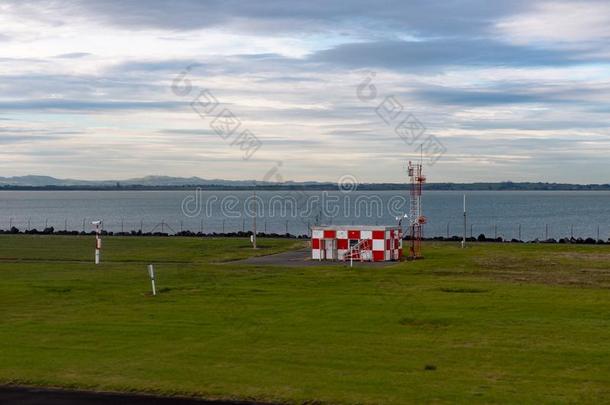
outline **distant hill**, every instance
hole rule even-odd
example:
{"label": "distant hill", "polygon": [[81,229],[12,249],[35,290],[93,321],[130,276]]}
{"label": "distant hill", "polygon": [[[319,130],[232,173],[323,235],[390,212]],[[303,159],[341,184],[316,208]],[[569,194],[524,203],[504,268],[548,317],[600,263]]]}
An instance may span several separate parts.
{"label": "distant hill", "polygon": [[179,186],[202,185],[228,185],[245,186],[252,185],[254,181],[235,181],[215,179],[211,180],[202,179],[198,177],[191,177],[187,178],[164,176],[148,176],[140,178],[135,178],[123,180],[100,180],[102,181],[90,180],[60,179],[48,176],[32,175],[9,177],[0,177],[0,186],[43,187],[53,186],[58,187],[80,186],[97,187],[113,187],[117,188],[123,186],[146,186],[161,187],[168,186],[172,187]]}
{"label": "distant hill", "polygon": [[493,190],[497,191],[510,190],[537,190],[541,191],[548,190],[552,191],[587,190],[610,190],[610,184],[579,184],[557,183],[529,182],[513,182],[508,181],[504,182],[492,182],[462,183],[430,183],[425,186],[427,190]]}
{"label": "distant hill", "polygon": [[[0,177],[0,190],[145,190],[152,189],[163,190],[200,188],[214,190],[230,190],[251,189],[255,183],[258,189],[281,190],[303,189],[308,190],[337,190],[337,184],[326,182],[289,182],[279,183],[244,180],[205,179],[198,177],[190,177],[150,176],[121,180],[90,180],[60,179],[49,176],[33,175],[11,177]],[[515,190],[610,190],[610,184],[579,184],[528,182],[506,182],[444,183],[430,183],[425,185],[426,190],[472,190],[492,190],[496,191]],[[357,185],[359,190],[403,190],[408,188],[408,183],[366,183]]]}

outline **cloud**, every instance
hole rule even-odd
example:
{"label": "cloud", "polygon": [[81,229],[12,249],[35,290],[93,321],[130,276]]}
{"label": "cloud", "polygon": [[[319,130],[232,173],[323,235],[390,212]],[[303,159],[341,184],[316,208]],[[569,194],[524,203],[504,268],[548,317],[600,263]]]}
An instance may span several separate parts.
{"label": "cloud", "polygon": [[445,69],[458,66],[510,66],[514,67],[567,65],[581,63],[569,53],[559,51],[539,49],[530,47],[509,45],[483,39],[441,39],[422,41],[386,41],[343,44],[326,50],[318,51],[308,59],[315,62],[324,62],[352,68],[379,67],[383,68],[418,71],[424,68],[434,67]]}
{"label": "cloud", "polygon": [[32,145],[38,142],[45,142],[53,140],[62,139],[58,136],[50,136],[52,135],[42,137],[40,136],[22,135],[24,134],[14,135],[10,135],[0,134],[0,144],[6,145],[11,144],[24,143]]}
{"label": "cloud", "polygon": [[451,88],[427,88],[429,89],[415,91],[414,95],[418,98],[434,104],[446,104],[466,106],[486,106],[502,104],[547,103],[569,103],[569,100],[558,99],[548,95],[524,92],[517,92],[490,90],[466,90]]}
{"label": "cloud", "polygon": [[177,135],[184,135],[205,136],[217,136],[213,130],[197,129],[164,129],[157,132],[162,134]]}
{"label": "cloud", "polygon": [[275,83],[273,84],[282,83],[299,83],[316,82],[321,83],[325,81],[323,78],[317,77],[309,77],[300,75],[300,76],[294,75],[296,76],[277,76],[257,79],[258,82],[265,83]]}
{"label": "cloud", "polygon": [[[13,98],[22,102],[28,99],[60,103],[64,100],[82,99],[84,102],[103,98],[103,100],[116,100],[140,98],[147,101],[151,96],[158,100],[160,94],[165,94],[168,85],[161,84],[143,77],[142,72],[134,77],[137,71],[130,71],[112,74],[73,74],[31,73],[23,72],[0,75],[0,89],[4,98]],[[15,61],[15,65],[26,66]],[[44,67],[36,70],[45,71]]]}
{"label": "cloud", "polygon": [[486,120],[475,120],[456,124],[461,128],[480,131],[495,130],[511,130],[527,131],[572,130],[595,129],[607,129],[608,125],[603,121],[586,120],[576,117],[571,120],[550,120],[544,117],[537,119],[532,118],[525,120],[513,120],[502,119]]}
{"label": "cloud", "polygon": [[387,0],[378,5],[366,0],[353,0],[348,3],[317,0],[302,2],[283,0],[264,0],[255,2],[245,2],[237,0],[212,1],[186,0],[149,0],[144,7],[139,0],[125,0],[121,1],[107,0],[90,1],[82,0],[59,0],[52,3],[39,1],[35,7],[22,6],[18,0],[11,0],[13,8],[30,18],[49,19],[49,15],[54,15],[58,18],[80,16],[107,24],[134,29],[153,28],[171,30],[191,30],[222,26],[250,32],[315,32],[337,30],[350,31],[357,27],[371,32],[383,30],[391,31],[402,30],[424,34],[429,33],[450,35],[467,32],[479,32],[496,19],[523,10],[529,2],[521,0],[491,3],[484,0],[470,0],[466,2],[444,2]]}
{"label": "cloud", "polygon": [[108,101],[76,100],[50,99],[46,100],[33,100],[7,101],[0,101],[0,111],[20,110],[49,111],[57,110],[78,112],[85,111],[119,111],[142,110],[162,110],[182,108],[188,108],[189,104],[185,102],[171,101]]}
{"label": "cloud", "polygon": [[[10,127],[0,130],[4,170],[61,173],[67,177],[113,177],[132,177],[153,172],[182,176],[195,175],[231,178],[263,176],[279,159],[283,162],[282,177],[288,180],[332,180],[349,171],[364,181],[396,181],[404,159],[417,156],[417,146],[406,144],[375,112],[383,98],[393,95],[426,126],[426,135],[436,135],[447,146],[448,152],[431,172],[435,181],[449,180],[504,179],[516,176],[567,178],[572,175],[560,159],[576,156],[584,163],[594,162],[596,179],[608,178],[610,167],[602,165],[610,134],[607,119],[610,74],[602,3],[593,3],[591,11],[582,11],[577,3],[467,0],[443,2],[390,0],[375,4],[362,0],[348,2],[263,0],[259,2],[176,0],[126,1],[43,0],[26,2],[7,0],[0,22],[7,37],[0,60],[0,113]],[[218,136],[209,126],[210,120],[193,112],[189,104],[201,88],[206,88],[241,120],[241,129],[250,129],[264,144],[252,160],[245,162],[239,148]],[[363,70],[374,70],[377,99],[366,101],[356,98],[356,89],[366,75]],[[196,91],[179,97],[170,90],[173,79],[191,65],[188,77]],[[563,16],[575,15],[587,22],[561,28]],[[102,159],[101,165],[90,166],[92,158]]]}
{"label": "cloud", "polygon": [[47,136],[54,136],[77,135],[82,134],[82,131],[70,130],[50,130],[46,129],[44,130],[40,129],[28,128],[6,127],[0,127],[0,134],[7,134],[17,136],[21,136],[25,134],[34,134]]}
{"label": "cloud", "polygon": [[37,144],[44,143],[51,141],[55,142],[59,140],[67,139],[78,136],[83,135],[83,132],[74,130],[60,129],[45,129],[26,127],[0,127],[0,144],[6,145],[15,144],[24,144],[32,146]]}
{"label": "cloud", "polygon": [[86,52],[71,52],[73,53],[68,53],[62,54],[55,56],[56,58],[67,59],[74,59],[83,58],[89,56],[91,56],[91,54]]}
{"label": "cloud", "polygon": [[546,1],[536,3],[527,11],[502,18],[495,25],[495,30],[508,41],[518,44],[541,44],[555,48],[589,47],[606,44],[610,38],[610,4],[604,1]]}
{"label": "cloud", "polygon": [[122,62],[113,66],[107,70],[108,73],[121,74],[136,72],[140,73],[145,72],[157,74],[160,72],[171,72],[177,74],[188,68],[196,68],[200,69],[206,66],[204,63],[191,59],[160,59],[156,60],[132,60]]}

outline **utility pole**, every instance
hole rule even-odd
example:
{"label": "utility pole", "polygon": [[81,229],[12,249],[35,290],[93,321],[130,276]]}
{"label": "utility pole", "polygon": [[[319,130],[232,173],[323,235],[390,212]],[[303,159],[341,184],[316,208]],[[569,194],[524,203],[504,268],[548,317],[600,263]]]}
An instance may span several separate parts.
{"label": "utility pole", "polygon": [[466,203],[466,194],[464,194],[463,199],[463,216],[464,224],[462,244],[461,248],[465,248],[466,240],[467,226],[467,222]]}
{"label": "utility pole", "polygon": [[257,249],[257,211],[256,190],[256,183],[254,183],[253,194],[253,199],[254,209],[253,218],[252,229],[253,227],[252,241],[253,249]]}

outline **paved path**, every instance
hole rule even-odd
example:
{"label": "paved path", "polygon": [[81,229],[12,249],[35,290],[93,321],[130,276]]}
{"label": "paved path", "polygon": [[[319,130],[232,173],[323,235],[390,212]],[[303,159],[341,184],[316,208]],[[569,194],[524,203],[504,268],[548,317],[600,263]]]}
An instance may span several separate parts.
{"label": "paved path", "polygon": [[101,393],[82,391],[71,391],[65,390],[7,386],[0,386],[0,404],[3,405],[168,405],[172,404],[181,405],[264,405],[261,403],[233,401],[214,401],[185,398],[179,398],[159,397],[147,395],[108,393]]}
{"label": "paved path", "polygon": [[[304,249],[294,250],[275,254],[249,258],[242,260],[227,262],[225,263],[238,264],[271,265],[284,266],[293,266],[297,267],[306,266],[318,266],[322,265],[327,266],[345,266],[349,267],[349,262],[327,261],[311,260],[311,248],[306,248]],[[354,261],[354,267],[381,267],[396,264],[396,262],[364,262]]]}

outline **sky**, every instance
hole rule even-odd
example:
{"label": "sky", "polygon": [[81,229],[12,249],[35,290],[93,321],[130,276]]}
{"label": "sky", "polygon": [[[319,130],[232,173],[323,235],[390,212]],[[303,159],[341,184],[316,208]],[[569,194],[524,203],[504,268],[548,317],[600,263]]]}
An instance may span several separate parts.
{"label": "sky", "polygon": [[428,1],[305,1],[93,0],[18,1],[1,0],[0,9],[0,177],[34,174],[83,179],[123,179],[150,175],[279,181],[311,181],[404,182],[406,162],[421,159],[430,182],[527,181],[610,183],[610,3],[603,1],[521,1],[491,2],[486,0]]}

